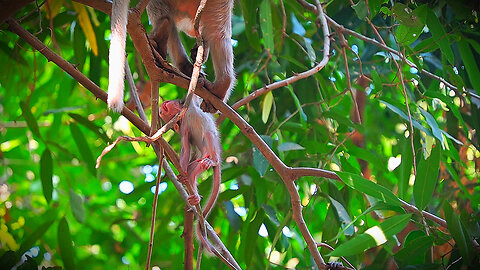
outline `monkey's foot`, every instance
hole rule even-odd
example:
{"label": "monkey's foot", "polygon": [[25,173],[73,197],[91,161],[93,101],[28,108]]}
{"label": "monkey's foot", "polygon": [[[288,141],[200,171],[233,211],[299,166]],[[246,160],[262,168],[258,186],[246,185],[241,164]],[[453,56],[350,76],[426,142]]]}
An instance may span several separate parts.
{"label": "monkey's foot", "polygon": [[206,157],[205,157],[200,160],[199,159],[200,168],[203,170],[207,170],[211,167],[215,165],[215,163],[210,158]]}
{"label": "monkey's foot", "polygon": [[199,204],[201,199],[200,196],[196,195],[190,195],[188,198],[188,203],[189,201],[190,205],[194,206]]}
{"label": "monkey's foot", "polygon": [[184,185],[186,185],[188,181],[187,177],[180,174],[177,176],[178,181]]}

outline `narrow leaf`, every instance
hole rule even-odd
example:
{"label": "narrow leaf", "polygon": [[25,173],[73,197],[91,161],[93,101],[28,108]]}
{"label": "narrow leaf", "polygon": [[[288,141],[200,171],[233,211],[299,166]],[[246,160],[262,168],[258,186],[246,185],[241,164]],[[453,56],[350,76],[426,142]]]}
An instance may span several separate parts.
{"label": "narrow leaf", "polygon": [[271,10],[270,1],[268,0],[263,0],[261,4],[260,5],[260,25],[262,32],[263,39],[265,48],[270,51],[271,54],[275,53],[274,52],[273,25],[272,20],[272,14]]}
{"label": "narrow leaf", "polygon": [[424,210],[432,198],[437,182],[438,175],[440,163],[440,158],[441,150],[438,145],[432,149],[430,157],[427,159],[421,159],[417,167],[417,173],[414,184],[413,188],[413,192],[415,203],[419,210]]}
{"label": "narrow leaf", "polygon": [[42,184],[42,188],[44,196],[47,201],[49,204],[52,198],[53,188],[52,175],[53,177],[53,163],[51,153],[48,149],[45,149],[41,156],[40,163],[40,176]]}
{"label": "narrow leaf", "polygon": [[265,95],[263,100],[262,115],[262,119],[263,123],[267,123],[268,119],[273,103],[273,95],[271,91]]}
{"label": "narrow leaf", "polygon": [[31,111],[30,107],[29,107],[22,101],[20,101],[20,107],[22,110],[22,114],[29,128],[32,132],[35,137],[39,139],[42,139],[37,122]]}
{"label": "narrow leaf", "polygon": [[81,223],[84,223],[85,219],[85,212],[83,202],[83,198],[71,189],[69,190],[70,200],[70,206],[73,214],[76,220]]}
{"label": "narrow leaf", "polygon": [[350,187],[360,192],[367,194],[380,200],[387,203],[394,205],[401,205],[400,200],[394,195],[392,191],[384,187],[366,179],[358,175],[353,174],[345,172],[336,172],[343,182]]}
{"label": "narrow leaf", "polygon": [[81,156],[83,160],[86,164],[87,168],[94,176],[96,175],[95,164],[94,159],[92,153],[84,136],[80,129],[77,125],[72,123],[71,125],[70,123],[70,128],[71,134],[76,144]]}
{"label": "narrow leaf", "polygon": [[357,236],[343,243],[330,253],[326,256],[348,256],[357,254],[363,252],[368,249],[383,244],[390,238],[394,235],[398,233],[406,226],[409,221],[411,214],[406,214],[404,215],[400,215],[394,216],[386,220],[380,224],[376,226],[370,228],[364,233]]}
{"label": "narrow leaf", "polygon": [[299,100],[297,96],[293,90],[293,87],[290,85],[287,86],[294,100],[296,106],[299,111],[300,115],[300,118],[302,122],[306,122],[308,118],[307,117],[307,116],[303,110],[303,109]]}
{"label": "narrow leaf", "polygon": [[480,72],[477,63],[476,59],[473,54],[467,42],[463,39],[458,42],[458,45],[461,57],[465,65],[465,69],[467,72],[470,81],[472,85],[477,92],[477,94],[480,90],[480,82],[479,80],[480,76]]}
{"label": "narrow leaf", "polygon": [[66,270],[73,270],[75,269],[73,244],[67,220],[63,217],[60,221],[58,227],[58,231],[57,235],[58,239],[58,243],[60,251],[60,255],[62,259],[64,266]]}
{"label": "narrow leaf", "polygon": [[53,218],[51,218],[46,221],[40,225],[32,232],[24,237],[24,239],[20,246],[19,250],[16,252],[18,256],[20,256],[32,247],[34,246],[37,241],[37,240],[41,239],[46,232],[55,221],[57,219]]}
{"label": "narrow leaf", "polygon": [[246,264],[249,265],[255,253],[256,247],[256,240],[258,237],[258,232],[261,225],[262,224],[265,217],[265,213],[264,213],[263,209],[259,208],[257,212],[255,214],[254,219],[249,221],[247,230],[246,237],[243,241],[245,241],[246,242],[244,251]]}
{"label": "narrow leaf", "polygon": [[97,42],[94,30],[91,23],[90,18],[88,15],[88,12],[84,5],[74,2],[72,2],[74,8],[77,13],[79,23],[85,35],[85,36],[89,43],[93,53],[96,57],[98,54],[98,49]]}
{"label": "narrow leaf", "polygon": [[278,150],[281,151],[285,151],[300,150],[304,150],[306,149],[302,146],[298,144],[291,142],[287,142],[283,143],[278,146]]}
{"label": "narrow leaf", "polygon": [[433,244],[433,240],[431,236],[423,236],[412,240],[405,244],[403,248],[395,254],[395,259],[406,265],[408,264],[412,264],[416,263],[420,264],[424,262],[425,253],[428,251]]}
{"label": "narrow leaf", "polygon": [[446,58],[451,65],[454,65],[454,57],[447,34],[435,13],[431,9],[427,9],[427,18],[426,23],[432,35],[432,37],[439,46],[443,56]]}
{"label": "narrow leaf", "polygon": [[69,116],[80,124],[94,132],[105,142],[107,143],[111,143],[111,140],[107,135],[105,131],[103,128],[97,125],[81,115],[73,113],[68,113]]}
{"label": "narrow leaf", "polygon": [[464,260],[464,264],[470,264],[471,260],[474,255],[473,252],[473,248],[470,241],[470,237],[465,229],[456,213],[453,210],[449,203],[445,203],[444,206],[445,217],[447,222],[448,228],[455,241],[456,244]]}
{"label": "narrow leaf", "polygon": [[332,198],[333,197],[328,196],[328,197],[336,211],[341,222],[341,226],[346,236],[352,236],[354,233],[354,228],[350,226],[349,228],[348,224],[352,222],[351,218],[348,213],[344,206],[339,202]]}
{"label": "narrow leaf", "polygon": [[252,49],[258,52],[261,52],[261,48],[260,39],[258,32],[257,11],[260,1],[254,0],[241,0],[240,3],[245,24],[245,33],[249,44]]}
{"label": "narrow leaf", "polygon": [[[256,146],[253,146],[252,152],[253,152],[253,164],[256,171],[263,177],[265,174],[270,164],[263,154],[260,152]],[[261,135],[261,137],[271,149],[273,142],[272,137],[264,135]]]}

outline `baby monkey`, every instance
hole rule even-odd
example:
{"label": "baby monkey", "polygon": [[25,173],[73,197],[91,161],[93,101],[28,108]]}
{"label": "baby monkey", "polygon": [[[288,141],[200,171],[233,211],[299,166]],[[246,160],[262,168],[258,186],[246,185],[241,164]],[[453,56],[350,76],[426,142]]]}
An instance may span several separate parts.
{"label": "baby monkey", "polygon": [[[195,194],[191,194],[188,199],[189,203],[194,206],[200,203],[200,198],[197,187],[197,176],[204,171],[212,167],[213,169],[213,185],[211,194],[203,210],[203,217],[207,218],[218,198],[221,181],[221,152],[220,137],[213,117],[211,114],[203,112],[200,107],[201,100],[198,96],[194,95],[191,102],[182,119],[174,125],[174,130],[180,134],[181,138],[181,142],[180,165],[187,175],[186,179],[179,175],[179,180],[185,184],[189,182]],[[182,110],[184,105],[182,100],[173,100],[162,102],[160,110],[160,116],[166,123]],[[209,252],[212,252],[212,247],[202,234],[200,230],[200,226],[197,226],[197,234],[202,243]]]}

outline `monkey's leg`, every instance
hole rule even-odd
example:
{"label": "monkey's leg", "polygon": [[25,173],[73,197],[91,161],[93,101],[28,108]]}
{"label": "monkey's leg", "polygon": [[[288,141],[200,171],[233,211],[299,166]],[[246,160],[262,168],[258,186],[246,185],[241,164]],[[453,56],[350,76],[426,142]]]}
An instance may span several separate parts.
{"label": "monkey's leg", "polygon": [[[209,88],[210,92],[225,102],[227,101],[230,95],[231,90],[234,84],[235,78],[233,63],[233,50],[230,37],[226,38],[216,39],[209,43],[215,74],[215,80],[212,87]],[[215,108],[204,100],[201,105],[202,110],[213,113],[216,112],[216,108]]]}
{"label": "monkey's leg", "polygon": [[168,17],[165,17],[158,19],[149,35],[150,40],[155,51],[158,52],[163,59],[166,60],[167,54],[167,46],[168,40],[172,26],[172,23]]}
{"label": "monkey's leg", "polygon": [[175,65],[181,72],[190,77],[193,70],[193,66],[189,59],[188,55],[187,55],[179,36],[178,31],[174,24],[171,25],[168,41],[168,52],[173,61]]}

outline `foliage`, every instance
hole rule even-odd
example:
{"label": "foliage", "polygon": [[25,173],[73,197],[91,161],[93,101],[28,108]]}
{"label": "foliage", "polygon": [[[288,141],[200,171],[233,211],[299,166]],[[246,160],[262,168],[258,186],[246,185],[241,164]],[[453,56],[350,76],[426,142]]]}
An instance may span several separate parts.
{"label": "foliage", "polygon": [[[393,262],[402,268],[437,268],[479,264],[479,256],[471,241],[480,237],[479,213],[480,127],[480,53],[478,11],[471,2],[441,0],[431,4],[362,0],[353,5],[346,1],[331,1],[324,5],[327,16],[363,36],[333,28],[332,56],[327,65],[313,76],[274,90],[237,110],[286,165],[294,167],[310,167],[338,171],[342,181],[317,177],[303,177],[296,181],[306,223],[315,240],[337,248],[334,252],[322,247],[321,254],[327,261],[343,255],[357,268],[380,269]],[[103,269],[142,269],[146,263],[153,198],[152,188],[159,169],[155,153],[142,143],[121,143],[105,156],[99,169],[94,168],[95,159],[111,141],[122,135],[135,136],[143,135],[122,116],[111,112],[81,85],[2,24],[0,94],[1,98],[0,181],[0,265],[29,267],[33,266]],[[223,146],[222,187],[217,205],[208,219],[227,247],[243,268],[309,267],[313,263],[300,231],[293,220],[288,192],[281,179],[254,145],[228,119],[220,125]],[[289,78],[318,64],[323,54],[323,36],[315,13],[293,0],[240,0],[235,3],[233,31],[237,85],[229,103],[233,103],[266,85]],[[25,28],[85,74],[103,89],[107,89],[109,22],[108,15],[74,2],[59,0],[50,0],[37,11],[35,3],[29,4],[15,14]],[[183,226],[184,204],[171,182],[163,174],[151,265],[175,269],[183,267]],[[401,199],[446,220],[448,229],[416,214],[406,215]],[[132,43],[127,41],[128,60],[138,82],[148,79],[139,63]],[[185,90],[163,83],[160,88],[161,99],[183,97]],[[404,59],[363,37],[380,40],[369,23],[370,19],[387,45],[403,54]],[[203,257],[203,267],[215,269],[225,267],[216,257]],[[200,194],[208,194],[212,172],[207,172],[199,187]],[[178,152],[181,140],[171,131],[164,137]],[[209,78],[215,78],[210,60],[204,69]],[[192,48],[194,40],[184,37],[186,48]],[[145,13],[142,19],[148,32],[148,21]]]}

